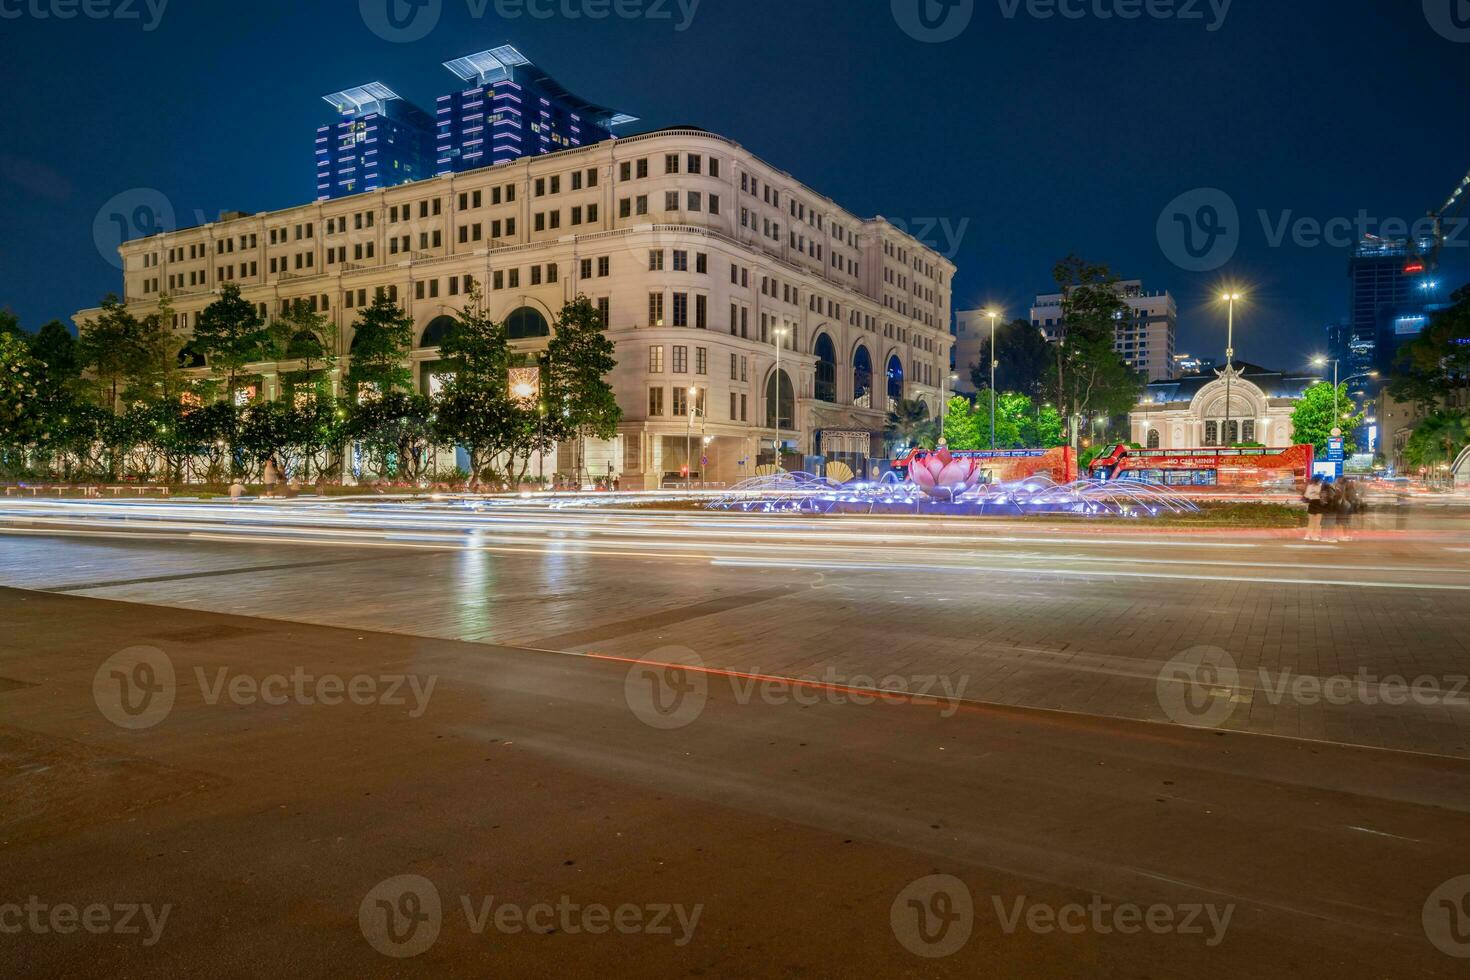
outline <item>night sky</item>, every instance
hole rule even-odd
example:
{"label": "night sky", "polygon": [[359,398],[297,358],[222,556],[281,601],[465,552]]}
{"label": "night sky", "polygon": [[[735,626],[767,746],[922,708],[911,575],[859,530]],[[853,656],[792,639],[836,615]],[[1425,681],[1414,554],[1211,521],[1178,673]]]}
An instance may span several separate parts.
{"label": "night sky", "polygon": [[[38,17],[82,0],[0,0],[0,80],[0,299],[30,328],[91,305],[122,282],[95,242],[94,222],[109,200],[133,206],[159,191],[184,227],[228,209],[270,210],[314,199],[314,129],[333,117],[320,95],[378,78],[426,108],[452,85],[443,61],[509,41],[576,93],[642,117],[635,129],[692,123],[728,136],[861,216],[886,215],[946,252],[957,239],[956,309],[992,304],[1023,317],[1035,293],[1050,290],[1052,264],[1071,251],[1175,294],[1181,311],[1180,351],[1221,354],[1224,312],[1209,300],[1225,280],[1240,281],[1252,295],[1238,322],[1238,354],[1275,367],[1299,367],[1323,345],[1323,326],[1347,313],[1346,249],[1332,245],[1273,244],[1261,220],[1356,218],[1415,220],[1440,203],[1470,166],[1465,100],[1470,87],[1470,28],[1457,32],[1440,0],[1235,0],[1216,30],[1218,0],[1176,0],[1201,19],[1100,19],[1129,0],[1069,0],[1086,17],[1037,19],[1017,0],[958,0],[947,21],[938,0],[925,0],[939,32],[966,28],[944,44],[916,41],[918,0],[702,0],[687,20],[691,0],[615,0],[650,16],[591,20],[597,0],[417,0],[438,23],[419,40],[397,44],[373,33],[388,0],[169,0],[157,21],[144,0],[86,0],[122,15],[105,19]],[[1166,204],[1202,186],[1224,190],[1240,213],[1235,257],[1218,270],[1186,271],[1170,260],[1156,231]],[[1447,252],[1446,283],[1470,281],[1470,230]],[[102,242],[118,235],[103,215]]]}

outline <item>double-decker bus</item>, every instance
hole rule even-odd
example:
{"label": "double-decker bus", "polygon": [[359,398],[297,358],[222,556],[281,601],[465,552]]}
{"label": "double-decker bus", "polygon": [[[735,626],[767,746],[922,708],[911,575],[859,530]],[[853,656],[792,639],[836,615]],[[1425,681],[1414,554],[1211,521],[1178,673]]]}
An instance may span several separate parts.
{"label": "double-decker bus", "polygon": [[[1000,483],[1016,481],[1039,475],[1048,477],[1060,484],[1071,483],[1078,478],[1077,459],[1069,446],[1049,449],[950,450],[952,457],[974,459],[979,469],[985,473],[985,483]],[[913,460],[931,455],[931,450],[916,448],[893,462],[893,469],[906,476]]]}
{"label": "double-decker bus", "polygon": [[1175,487],[1220,487],[1240,489],[1285,489],[1304,486],[1311,474],[1314,460],[1314,447],[1309,444],[1282,448],[1215,448],[1170,450],[1133,448],[1126,445],[1114,445],[1093,460],[1089,467],[1094,478],[1105,480],[1132,481]]}

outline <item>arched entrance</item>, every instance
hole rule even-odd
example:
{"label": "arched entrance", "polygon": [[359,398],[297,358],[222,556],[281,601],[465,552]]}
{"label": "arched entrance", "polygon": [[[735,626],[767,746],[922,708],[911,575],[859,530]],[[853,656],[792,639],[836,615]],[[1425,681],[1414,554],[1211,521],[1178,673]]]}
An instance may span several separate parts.
{"label": "arched entrance", "polygon": [[854,350],[853,361],[853,403],[860,407],[872,407],[873,363],[866,346],[860,345]]}
{"label": "arched entrance", "polygon": [[817,360],[815,375],[814,395],[817,400],[832,403],[837,402],[836,356],[835,347],[829,335],[822,333],[818,337],[813,349]]}

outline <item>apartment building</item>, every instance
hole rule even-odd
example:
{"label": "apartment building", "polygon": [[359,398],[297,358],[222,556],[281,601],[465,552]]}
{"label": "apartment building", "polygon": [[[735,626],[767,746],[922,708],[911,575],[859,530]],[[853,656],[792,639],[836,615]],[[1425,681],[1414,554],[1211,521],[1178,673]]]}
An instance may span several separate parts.
{"label": "apartment building", "polygon": [[[624,486],[654,486],[689,465],[715,482],[737,482],[781,451],[789,467],[793,456],[819,455],[863,468],[882,456],[886,412],[898,398],[919,398],[936,411],[949,360],[952,263],[881,217],[860,218],[725,137],[697,129],[674,128],[267,213],[225,215],[221,221],[121,245],[127,302],[142,314],[168,293],[180,330],[187,330],[224,284],[234,282],[267,318],[300,299],[330,317],[339,329],[341,370],[350,362],[355,314],[380,291],[396,300],[415,320],[414,377],[426,394],[434,390],[438,348],[472,282],[482,284],[491,315],[507,321],[517,347],[530,354],[545,346],[562,304],[582,294],[602,310],[619,362],[610,379],[625,417],[616,438],[586,447],[587,470],[621,475]],[[250,367],[259,383],[236,398],[279,398],[281,374],[297,365],[269,362]],[[78,312],[79,327],[97,311]]]}

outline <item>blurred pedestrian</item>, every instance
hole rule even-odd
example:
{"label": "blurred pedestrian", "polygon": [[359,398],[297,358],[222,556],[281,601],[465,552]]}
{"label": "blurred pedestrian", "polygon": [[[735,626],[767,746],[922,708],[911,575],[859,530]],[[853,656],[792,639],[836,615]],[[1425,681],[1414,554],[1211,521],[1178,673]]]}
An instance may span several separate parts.
{"label": "blurred pedestrian", "polygon": [[1325,511],[1323,498],[1325,486],[1323,477],[1318,474],[1311,477],[1304,492],[1302,499],[1307,505],[1309,517],[1305,541],[1322,541],[1322,521]]}
{"label": "blurred pedestrian", "polygon": [[281,475],[273,457],[267,457],[263,470],[264,496],[269,497],[274,496],[276,486],[280,481]]}

